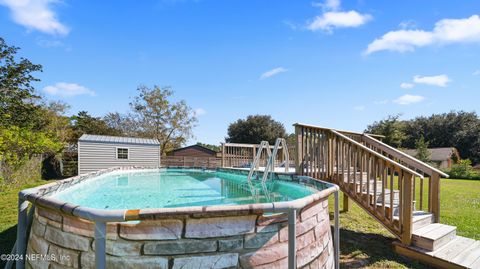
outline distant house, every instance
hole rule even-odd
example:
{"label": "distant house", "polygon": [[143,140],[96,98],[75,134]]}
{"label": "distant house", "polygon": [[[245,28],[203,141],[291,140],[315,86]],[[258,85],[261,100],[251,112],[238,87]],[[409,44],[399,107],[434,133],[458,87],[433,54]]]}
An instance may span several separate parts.
{"label": "distant house", "polygon": [[197,157],[218,157],[219,153],[218,152],[208,148],[198,145],[193,145],[185,147],[176,149],[166,153],[167,156],[172,156]]}
{"label": "distant house", "polygon": [[[461,158],[457,149],[453,147],[447,147],[445,148],[430,148],[428,149],[430,161],[435,164],[440,168],[450,168],[453,164],[452,156],[456,156],[457,160]],[[405,149],[404,152],[414,157],[418,154],[416,149]]]}
{"label": "distant house", "polygon": [[81,174],[117,166],[131,166],[154,167],[159,167],[160,163],[160,142],[156,139],[136,138],[128,137],[108,136],[83,134],[78,141],[78,173]]}

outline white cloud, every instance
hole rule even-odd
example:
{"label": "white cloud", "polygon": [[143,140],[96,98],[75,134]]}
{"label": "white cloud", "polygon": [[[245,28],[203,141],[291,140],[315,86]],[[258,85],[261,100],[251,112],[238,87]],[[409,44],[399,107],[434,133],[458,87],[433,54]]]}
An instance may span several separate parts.
{"label": "white cloud", "polygon": [[29,29],[34,29],[49,34],[65,35],[69,33],[69,29],[59,21],[54,11],[51,11],[50,4],[60,2],[57,0],[0,0],[0,4],[8,7],[11,11],[12,19],[17,23]]}
{"label": "white cloud", "polygon": [[432,31],[417,30],[401,30],[391,31],[376,39],[368,45],[365,54],[371,54],[371,53],[384,50],[402,52],[414,51],[416,48],[421,47],[438,44],[463,43],[473,43],[480,42],[480,18],[477,14],[470,17],[462,19],[444,19],[437,22],[436,23]]}
{"label": "white cloud", "polygon": [[58,82],[53,85],[47,86],[43,88],[43,91],[51,95],[65,97],[71,97],[81,95],[86,95],[95,96],[95,92],[85,87],[75,83]]}
{"label": "white cloud", "polygon": [[271,77],[288,71],[289,70],[282,67],[278,67],[271,70],[264,72],[260,77],[261,80],[266,79]]}
{"label": "white cloud", "polygon": [[407,105],[420,102],[425,99],[423,96],[406,94],[394,100],[393,102],[402,105]]}
{"label": "white cloud", "polygon": [[317,17],[309,24],[307,28],[312,31],[321,30],[325,31],[330,32],[335,28],[340,28],[357,27],[362,25],[372,19],[371,15],[365,14],[361,14],[356,11],[350,10],[352,11],[341,12],[343,11],[335,11],[327,12]]}
{"label": "white cloud", "polygon": [[204,115],[207,113],[206,110],[205,110],[202,108],[198,108],[194,110],[194,112],[195,116],[199,116]]}
{"label": "white cloud", "polygon": [[420,76],[418,75],[414,76],[413,81],[418,84],[423,84],[436,86],[441,87],[446,87],[449,82],[451,81],[447,75],[443,74],[442,75],[432,76]]}
{"label": "white cloud", "polygon": [[400,84],[400,86],[401,88],[406,89],[410,89],[414,87],[415,85],[412,83],[404,83],[406,82]]}
{"label": "white cloud", "polygon": [[480,70],[477,70],[472,73],[474,76],[480,76]]}
{"label": "white cloud", "polygon": [[357,111],[363,111],[367,108],[365,106],[361,105],[357,106],[356,105],[353,109]]}
{"label": "white cloud", "polygon": [[323,12],[321,15],[317,16],[307,25],[307,29],[313,31],[322,30],[330,33],[333,29],[338,28],[342,28],[357,27],[362,25],[366,23],[372,19],[372,16],[368,14],[362,14],[358,12],[353,10],[347,11],[340,11],[340,0],[327,0],[322,3],[313,3],[313,6],[322,8]]}

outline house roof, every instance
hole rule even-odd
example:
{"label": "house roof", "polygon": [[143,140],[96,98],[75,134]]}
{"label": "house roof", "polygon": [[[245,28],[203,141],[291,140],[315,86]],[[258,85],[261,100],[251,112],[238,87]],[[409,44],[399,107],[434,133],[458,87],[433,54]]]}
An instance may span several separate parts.
{"label": "house roof", "polygon": [[159,141],[157,139],[141,138],[128,137],[114,136],[96,135],[84,134],[79,138],[79,141],[84,142],[108,143],[127,144],[133,144],[154,145],[160,145]]}
{"label": "house roof", "polygon": [[[427,149],[429,153],[429,157],[431,161],[442,161],[450,159],[452,155],[452,153],[456,153],[458,151],[453,147],[446,147],[444,148],[431,148]],[[404,149],[403,151],[407,154],[414,157],[418,154],[416,149]]]}
{"label": "house roof", "polygon": [[180,148],[175,149],[169,152],[174,152],[190,148],[195,148],[193,147],[200,148],[213,154],[218,152],[216,151],[211,149],[197,144],[193,144],[195,145],[192,145]]}

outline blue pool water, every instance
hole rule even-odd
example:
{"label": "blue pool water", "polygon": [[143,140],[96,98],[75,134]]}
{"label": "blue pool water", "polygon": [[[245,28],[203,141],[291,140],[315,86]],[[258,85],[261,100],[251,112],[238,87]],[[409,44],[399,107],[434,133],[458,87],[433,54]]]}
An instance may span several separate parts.
{"label": "blue pool water", "polygon": [[285,201],[301,198],[309,195],[319,190],[309,186],[281,180],[271,180],[263,186],[258,180],[251,185],[247,184],[247,176],[219,171],[209,171],[181,169],[169,169],[167,170],[132,170],[111,172],[82,182],[55,194],[51,197],[82,206],[100,209],[125,209],[158,208],[215,205],[230,205]]}

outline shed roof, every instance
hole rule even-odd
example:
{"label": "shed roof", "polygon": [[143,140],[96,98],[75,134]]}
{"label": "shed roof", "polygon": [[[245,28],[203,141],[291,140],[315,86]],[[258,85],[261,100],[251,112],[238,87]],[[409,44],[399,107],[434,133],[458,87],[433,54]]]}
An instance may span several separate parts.
{"label": "shed roof", "polygon": [[192,145],[180,148],[175,149],[170,151],[171,152],[176,152],[182,150],[184,150],[190,148],[197,148],[202,149],[213,154],[219,153],[218,152],[209,148],[196,144],[195,144],[193,145]]}
{"label": "shed roof", "polygon": [[160,145],[159,141],[157,139],[141,138],[128,137],[114,136],[96,135],[84,134],[79,138],[79,141],[86,142],[107,143],[129,144],[133,144],[154,145]]}
{"label": "shed roof", "polygon": [[[429,157],[431,161],[442,161],[450,159],[452,155],[452,153],[456,153],[456,149],[453,147],[446,147],[444,148],[429,148],[427,149],[429,153]],[[404,149],[406,150],[402,150],[407,154],[415,157],[417,153],[417,149]]]}

